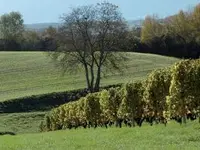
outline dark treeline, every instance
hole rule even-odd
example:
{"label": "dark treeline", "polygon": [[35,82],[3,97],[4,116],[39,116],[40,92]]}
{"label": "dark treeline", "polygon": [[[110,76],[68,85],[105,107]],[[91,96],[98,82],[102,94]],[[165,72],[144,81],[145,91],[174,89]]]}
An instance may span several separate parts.
{"label": "dark treeline", "polygon": [[54,40],[55,34],[58,30],[56,28],[50,27],[42,31],[26,30],[24,25],[24,21],[21,14],[18,12],[10,12],[12,13],[2,15],[0,18],[0,51],[49,51],[55,49],[56,42],[55,44]]}
{"label": "dark treeline", "polygon": [[24,31],[22,39],[19,40],[21,41],[18,41],[14,39],[0,39],[0,51],[51,51],[55,50],[56,46],[56,44],[55,40],[47,35],[45,35],[48,30],[52,28],[53,29],[55,28],[50,27],[49,28],[44,31],[46,32],[41,33],[38,31]]}
{"label": "dark treeline", "polygon": [[[183,58],[199,58],[200,52],[200,4],[189,11],[185,12],[181,10],[178,14],[168,17],[164,19],[160,19],[156,16],[147,16],[144,21],[142,27],[133,28],[130,30],[128,30],[127,38],[126,42],[122,45],[121,49],[125,51],[129,51],[145,53],[150,53],[176,57]],[[22,17],[20,13],[16,12],[12,12],[9,14],[5,14],[0,17],[0,51],[52,51],[56,49],[58,44],[57,39],[59,33],[59,29],[54,28],[50,27],[42,31],[25,30]]]}

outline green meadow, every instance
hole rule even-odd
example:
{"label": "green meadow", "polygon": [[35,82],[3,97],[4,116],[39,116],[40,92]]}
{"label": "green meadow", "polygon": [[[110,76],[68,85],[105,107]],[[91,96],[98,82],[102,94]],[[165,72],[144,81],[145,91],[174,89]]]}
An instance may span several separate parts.
{"label": "green meadow", "polygon": [[200,127],[198,123],[189,122],[185,125],[180,126],[178,123],[170,122],[166,127],[163,125],[153,125],[155,126],[145,125],[141,128],[137,127],[133,128],[123,127],[122,129],[116,128],[112,128],[104,129],[106,128],[88,129],[74,129],[70,130],[53,132],[45,133],[21,134],[14,136],[4,136],[0,137],[0,149],[3,150],[79,150],[77,149],[86,150],[148,150],[150,149],[155,150],[178,150],[176,149],[185,150],[198,150],[200,146]]}
{"label": "green meadow", "polygon": [[[45,52],[1,52],[0,55],[0,101],[3,101],[16,98],[47,93],[77,89],[84,88],[86,85],[84,74],[81,70],[75,74],[66,73],[63,76],[61,70],[55,67],[55,65]],[[112,74],[108,72],[102,80],[102,85],[107,85],[111,84],[124,83],[130,81],[139,80],[145,77],[150,72],[154,69],[159,68],[165,67],[170,65],[177,61],[178,59],[170,57],[149,54],[131,53],[126,53],[129,59],[126,63],[127,67],[124,71],[123,74],[119,73]]]}

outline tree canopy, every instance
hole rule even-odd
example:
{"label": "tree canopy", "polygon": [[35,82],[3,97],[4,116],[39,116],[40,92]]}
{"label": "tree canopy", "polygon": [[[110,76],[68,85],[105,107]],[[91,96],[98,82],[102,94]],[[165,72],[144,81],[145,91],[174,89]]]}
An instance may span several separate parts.
{"label": "tree canopy", "polygon": [[21,14],[18,12],[10,12],[12,13],[2,15],[0,18],[0,35],[1,39],[14,40],[20,40],[22,36],[24,29],[24,21]]}
{"label": "tree canopy", "polygon": [[72,9],[70,13],[63,15],[62,19],[64,24],[59,28],[57,36],[57,41],[59,46],[56,52],[50,54],[51,57],[58,62],[58,63],[65,72],[69,72],[76,71],[83,67],[85,71],[85,75],[86,79],[87,87],[90,91],[98,91],[99,89],[102,72],[106,70],[122,70],[123,62],[126,58],[120,51],[128,33],[128,29],[124,19],[117,6],[107,2],[99,3],[95,5],[90,5],[77,7]]}

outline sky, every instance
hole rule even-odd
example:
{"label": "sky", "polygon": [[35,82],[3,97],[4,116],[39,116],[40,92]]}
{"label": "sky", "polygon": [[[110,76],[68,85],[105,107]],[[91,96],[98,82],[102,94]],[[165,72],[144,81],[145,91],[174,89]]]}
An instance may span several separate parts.
{"label": "sky", "polygon": [[[0,15],[11,12],[12,11],[19,11],[23,16],[23,17],[25,24],[40,23],[60,22],[60,19],[59,19],[62,14],[67,13],[70,11],[70,7],[74,7],[84,5],[90,4],[94,4],[98,2],[101,2],[101,0],[0,0]],[[119,6],[120,10],[125,18],[128,20],[135,20],[142,19],[147,15],[151,15],[155,14],[162,18],[171,15],[176,14],[180,9],[187,10],[191,8],[197,4],[200,3],[200,0],[105,0]]]}

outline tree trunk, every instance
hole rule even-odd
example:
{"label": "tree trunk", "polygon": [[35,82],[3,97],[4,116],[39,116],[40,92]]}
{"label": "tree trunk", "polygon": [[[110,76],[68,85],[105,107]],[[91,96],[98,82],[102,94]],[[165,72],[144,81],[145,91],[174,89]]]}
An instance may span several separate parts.
{"label": "tree trunk", "polygon": [[200,122],[200,115],[199,117],[199,124]]}
{"label": "tree trunk", "polygon": [[186,115],[184,115],[183,118],[183,123],[186,124]]}
{"label": "tree trunk", "polygon": [[199,119],[199,124],[200,122],[200,109],[197,114],[197,116]]}
{"label": "tree trunk", "polygon": [[101,66],[98,66],[97,74],[95,86],[94,90],[97,92],[99,91],[100,87],[101,71]]}
{"label": "tree trunk", "polygon": [[91,92],[92,92],[96,91],[94,89],[94,65],[91,65],[90,68],[91,79],[90,84],[90,88]]}
{"label": "tree trunk", "polygon": [[132,126],[135,127],[135,122],[133,112],[132,115]]}
{"label": "tree trunk", "polygon": [[90,79],[89,78],[88,68],[87,64],[84,64],[85,72],[86,81],[88,89],[91,91]]}
{"label": "tree trunk", "polygon": [[6,51],[6,48],[7,42],[4,38],[4,51]]}
{"label": "tree trunk", "polygon": [[195,112],[196,118],[199,118],[198,122],[200,123],[200,99],[197,100],[198,102],[197,112],[198,111],[196,114]]}

